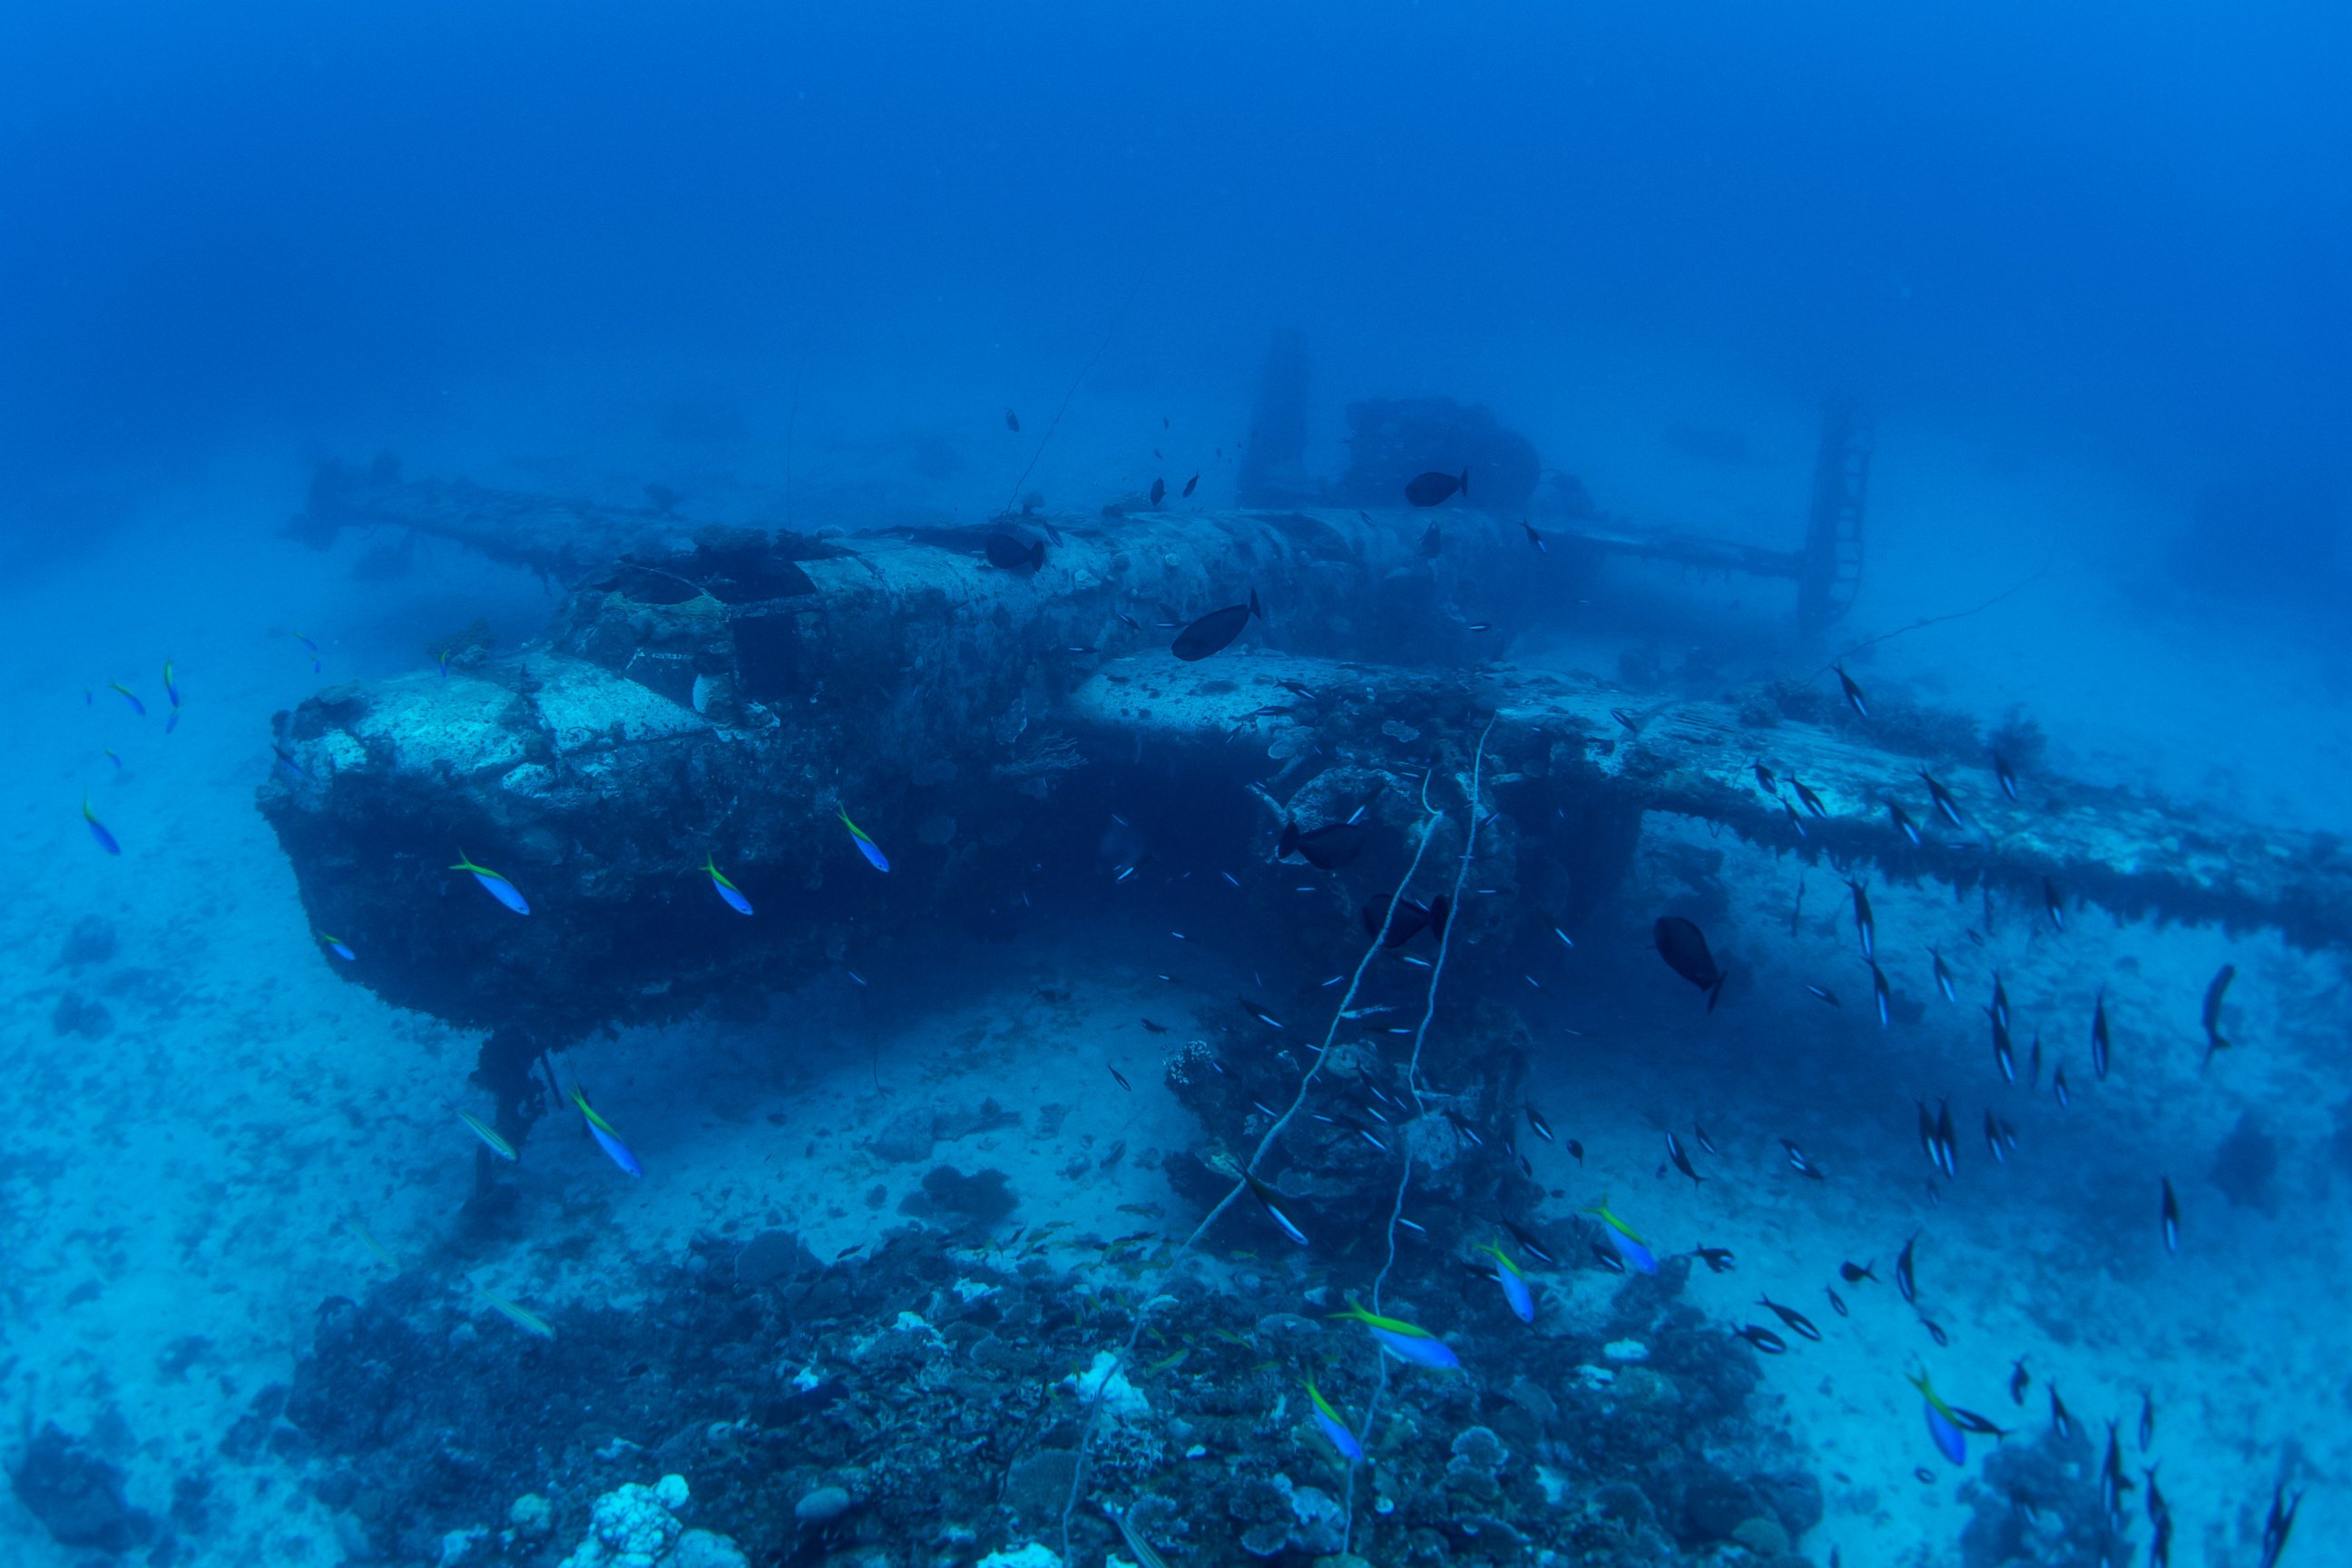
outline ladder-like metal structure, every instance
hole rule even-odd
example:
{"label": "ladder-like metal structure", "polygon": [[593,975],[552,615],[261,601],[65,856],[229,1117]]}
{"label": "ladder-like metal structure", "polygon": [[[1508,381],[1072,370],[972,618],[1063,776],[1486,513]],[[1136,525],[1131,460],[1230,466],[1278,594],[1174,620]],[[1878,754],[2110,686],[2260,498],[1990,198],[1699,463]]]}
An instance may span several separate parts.
{"label": "ladder-like metal structure", "polygon": [[1799,579],[1799,623],[1801,635],[1815,636],[1849,612],[1858,593],[1864,559],[1864,526],[1873,442],[1871,426],[1850,399],[1832,399],[1824,404],[1810,511]]}

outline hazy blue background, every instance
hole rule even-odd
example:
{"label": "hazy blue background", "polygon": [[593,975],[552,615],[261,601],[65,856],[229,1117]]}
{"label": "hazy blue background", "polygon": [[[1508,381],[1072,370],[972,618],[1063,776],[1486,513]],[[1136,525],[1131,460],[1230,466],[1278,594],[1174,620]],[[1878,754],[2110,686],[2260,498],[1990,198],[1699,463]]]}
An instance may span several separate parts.
{"label": "hazy blue background", "polygon": [[1699,364],[1770,395],[1810,400],[1829,386],[2158,470],[2182,487],[2264,466],[2327,470],[2352,428],[2352,27],[2341,7],[2207,5],[802,5],[463,3],[375,6],[135,5],[9,8],[0,18],[0,459],[14,527],[36,526],[41,497],[167,479],[227,440],[341,448],[567,415],[601,397],[782,406],[796,376],[824,396],[1051,405],[1145,261],[1156,256],[1120,351],[1125,372],[1162,396],[1210,387],[1238,401],[1268,325],[1306,325],[1337,392],[1449,390],[1496,402],[1630,351]]}

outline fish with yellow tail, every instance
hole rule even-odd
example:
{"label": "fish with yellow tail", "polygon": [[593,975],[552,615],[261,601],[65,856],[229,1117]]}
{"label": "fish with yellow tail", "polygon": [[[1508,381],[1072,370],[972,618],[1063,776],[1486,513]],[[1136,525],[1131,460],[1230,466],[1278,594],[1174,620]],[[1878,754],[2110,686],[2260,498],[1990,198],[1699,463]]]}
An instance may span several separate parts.
{"label": "fish with yellow tail", "polygon": [[97,817],[86,796],[81,804],[81,811],[86,824],[95,841],[106,854],[118,857],[122,853],[120,843]]}
{"label": "fish with yellow tail", "polygon": [[1322,1395],[1310,1376],[1305,1384],[1311,1399],[1317,1427],[1350,1465],[1361,1462],[1365,1457],[1360,1441],[1334,1406]]}
{"label": "fish with yellow tail", "polygon": [[836,810],[839,819],[851,834],[854,843],[863,856],[876,870],[887,874],[891,868],[887,858],[872,839],[847,816],[845,811]]}
{"label": "fish with yellow tail", "polygon": [[1965,1436],[1960,1423],[1952,1408],[1937,1394],[1924,1368],[1921,1373],[1907,1379],[1923,1394],[1925,1418],[1929,1433],[1940,1454],[1950,1463],[1957,1466],[1966,1462]]}
{"label": "fish with yellow tail", "polygon": [[705,870],[710,878],[715,890],[722,900],[734,911],[749,918],[755,912],[748,899],[727,876],[716,868],[714,856],[707,852]]}
{"label": "fish with yellow tail", "polygon": [[516,914],[527,916],[530,913],[530,906],[515,885],[501,874],[473,862],[461,848],[460,861],[448,868],[467,872],[495,900]]}
{"label": "fish with yellow tail", "polygon": [[1655,1258],[1640,1237],[1609,1209],[1605,1194],[1601,1203],[1583,1211],[1600,1219],[1607,1228],[1609,1241],[1625,1264],[1643,1274],[1655,1274],[1658,1267]]}
{"label": "fish with yellow tail", "polygon": [[631,1151],[623,1143],[611,1125],[589,1105],[580,1087],[576,1083],[570,1087],[569,1095],[575,1107],[582,1114],[590,1131],[603,1151],[624,1173],[632,1177],[643,1177],[642,1167]]}
{"label": "fish with yellow tail", "polygon": [[1497,1266],[1496,1276],[1508,1307],[1522,1323],[1533,1323],[1535,1317],[1535,1308],[1531,1289],[1522,1271],[1496,1241],[1479,1245],[1478,1250],[1492,1256]]}
{"label": "fish with yellow tail", "polygon": [[1424,1329],[1406,1321],[1370,1312],[1351,1300],[1346,1310],[1328,1314],[1333,1318],[1361,1321],[1378,1345],[1402,1362],[1434,1370],[1458,1370],[1460,1360],[1444,1342]]}

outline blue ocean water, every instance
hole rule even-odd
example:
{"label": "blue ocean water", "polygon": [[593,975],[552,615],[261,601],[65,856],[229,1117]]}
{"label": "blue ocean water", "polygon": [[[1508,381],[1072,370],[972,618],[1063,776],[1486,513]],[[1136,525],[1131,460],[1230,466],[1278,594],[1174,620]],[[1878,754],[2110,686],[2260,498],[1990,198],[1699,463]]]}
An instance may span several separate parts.
{"label": "blue ocean water", "polygon": [[[5,1554],[12,1563],[2318,1563],[2342,1533],[2347,1013],[2347,428],[2352,426],[2352,23],[2320,7],[775,6],[122,5],[0,15],[0,555],[10,637],[5,1194]],[[1171,647],[1257,590],[1197,664]]]}

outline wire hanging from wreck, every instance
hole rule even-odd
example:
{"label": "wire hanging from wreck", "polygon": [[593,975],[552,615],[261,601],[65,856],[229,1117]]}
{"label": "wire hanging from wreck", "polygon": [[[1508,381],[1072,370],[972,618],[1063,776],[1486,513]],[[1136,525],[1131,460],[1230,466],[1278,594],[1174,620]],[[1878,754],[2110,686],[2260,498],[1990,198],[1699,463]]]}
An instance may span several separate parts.
{"label": "wire hanging from wreck", "polygon": [[1289,1106],[1261,1138],[1231,1189],[1209,1212],[1171,1258],[1139,1306],[1132,1327],[1118,1351],[1115,1366],[1102,1377],[1087,1404],[1087,1418],[1082,1433],[1070,1491],[1061,1517],[1062,1559],[1070,1562],[1069,1524],[1085,1488],[1087,1467],[1111,1375],[1130,1360],[1160,1296],[1160,1287],[1183,1264],[1195,1246],[1246,1191],[1258,1165],[1297,1114],[1320,1070],[1372,962],[1381,952],[1396,911],[1417,874],[1444,815],[1427,806],[1425,775],[1422,805],[1427,814],[1409,867],[1384,907],[1383,916],[1338,1005],[1323,1039]]}
{"label": "wire hanging from wreck", "polygon": [[[1428,774],[1424,773],[1421,803],[1424,813],[1419,840],[1404,875],[1387,901],[1381,924],[1355,969],[1291,1103],[1261,1138],[1234,1184],[1175,1251],[1139,1301],[1130,1330],[1087,1403],[1087,1419],[1081,1434],[1070,1490],[1060,1519],[1061,1561],[1071,1563],[1070,1523],[1085,1490],[1087,1464],[1111,1380],[1131,1359],[1161,1295],[1161,1289],[1200,1241],[1247,1190],[1256,1169],[1303,1106],[1371,964],[1384,948],[1389,930],[1445,815],[1427,804]],[[1478,833],[1478,788],[1486,741],[1495,721],[1491,717],[1481,735],[1474,761],[1467,807],[1468,825],[1454,891],[1456,901],[1465,879]],[[1417,1107],[1421,1104],[1417,1076],[1421,1050],[1433,1010],[1453,923],[1449,919],[1433,970],[1423,1016],[1415,1038],[1411,1072]],[[1349,1532],[1352,1536],[1353,1466],[1348,1489]],[[1394,1213],[1389,1226],[1390,1265],[1394,1259]],[[1401,1182],[1396,1208],[1401,1213],[1403,1189]],[[1380,1371],[1384,1386],[1386,1368],[1383,1361]]]}

